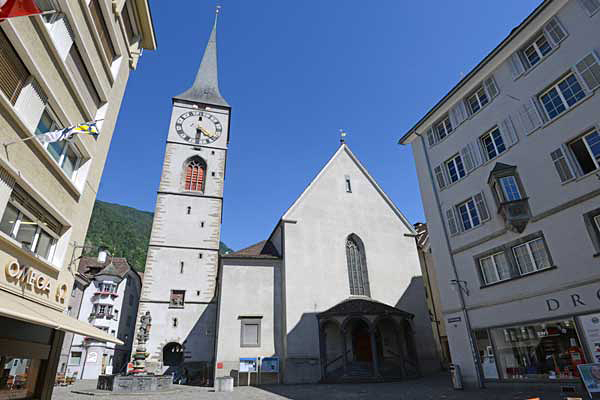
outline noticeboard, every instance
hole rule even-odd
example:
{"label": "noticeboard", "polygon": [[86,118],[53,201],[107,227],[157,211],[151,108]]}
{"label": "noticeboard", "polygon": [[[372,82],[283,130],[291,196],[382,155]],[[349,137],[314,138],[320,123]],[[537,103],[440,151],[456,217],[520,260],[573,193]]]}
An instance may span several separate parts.
{"label": "noticeboard", "polygon": [[257,359],[255,358],[240,358],[240,365],[239,372],[245,372],[243,373],[252,372],[256,372],[257,370]]}
{"label": "noticeboard", "polygon": [[581,364],[577,365],[582,380],[586,389],[591,397],[593,398],[593,393],[600,393],[600,363],[595,363],[591,364]]}
{"label": "noticeboard", "polygon": [[266,357],[262,359],[261,364],[261,372],[269,372],[278,373],[279,371],[279,358],[277,357]]}

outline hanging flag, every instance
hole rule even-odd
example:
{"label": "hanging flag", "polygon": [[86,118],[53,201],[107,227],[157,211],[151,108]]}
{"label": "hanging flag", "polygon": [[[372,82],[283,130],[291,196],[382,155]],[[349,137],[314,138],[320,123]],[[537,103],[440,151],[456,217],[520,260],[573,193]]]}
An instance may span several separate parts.
{"label": "hanging flag", "polygon": [[63,140],[69,140],[78,134],[85,134],[93,136],[95,140],[98,137],[99,133],[97,126],[97,121],[93,121],[62,129],[42,134],[36,136],[39,141],[43,143],[47,143],[56,142]]}
{"label": "hanging flag", "polygon": [[0,20],[8,18],[23,16],[27,16],[31,15],[40,14],[43,12],[38,6],[35,0],[0,0]]}

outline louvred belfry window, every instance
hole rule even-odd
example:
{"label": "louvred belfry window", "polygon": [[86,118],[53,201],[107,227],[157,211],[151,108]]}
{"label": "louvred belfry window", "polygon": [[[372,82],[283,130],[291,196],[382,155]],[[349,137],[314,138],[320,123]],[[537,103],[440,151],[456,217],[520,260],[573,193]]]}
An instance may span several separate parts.
{"label": "louvred belfry window", "polygon": [[186,167],[185,176],[185,191],[204,191],[205,176],[205,172],[206,168],[204,163],[197,159],[192,159],[194,160],[189,161]]}

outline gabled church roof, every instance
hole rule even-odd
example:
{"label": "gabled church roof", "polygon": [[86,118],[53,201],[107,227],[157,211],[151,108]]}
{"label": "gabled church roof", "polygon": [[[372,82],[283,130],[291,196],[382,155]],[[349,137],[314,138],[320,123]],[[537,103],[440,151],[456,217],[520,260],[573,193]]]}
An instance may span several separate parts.
{"label": "gabled church roof", "polygon": [[345,142],[343,142],[338,149],[326,164],[287,211],[286,211],[280,220],[288,220],[290,215],[296,207],[300,204],[303,199],[323,174],[327,171],[334,161],[338,157],[345,152],[351,159],[385,201],[404,224],[410,232],[412,234],[417,234],[413,226],[406,218],[369,173],[363,165],[353,153]]}
{"label": "gabled church roof", "polygon": [[229,107],[227,101],[221,96],[219,88],[218,77],[217,48],[217,38],[216,38],[218,14],[216,15],[213,27],[194,82],[191,88],[173,98],[176,99],[213,105]]}

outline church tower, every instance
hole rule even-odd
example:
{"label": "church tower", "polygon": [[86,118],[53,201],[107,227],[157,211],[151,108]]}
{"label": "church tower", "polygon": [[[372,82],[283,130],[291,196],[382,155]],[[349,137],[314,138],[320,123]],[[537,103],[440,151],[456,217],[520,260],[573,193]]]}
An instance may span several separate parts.
{"label": "church tower", "polygon": [[214,344],[216,316],[216,282],[218,265],[224,181],[231,108],[219,92],[217,60],[217,18],[214,24],[193,85],[187,90],[174,97],[162,173],[157,198],[138,316],[150,311],[152,322],[147,349],[149,356],[147,363],[149,372],[163,373],[168,370],[177,373],[186,367],[191,379],[206,379],[214,359]]}

